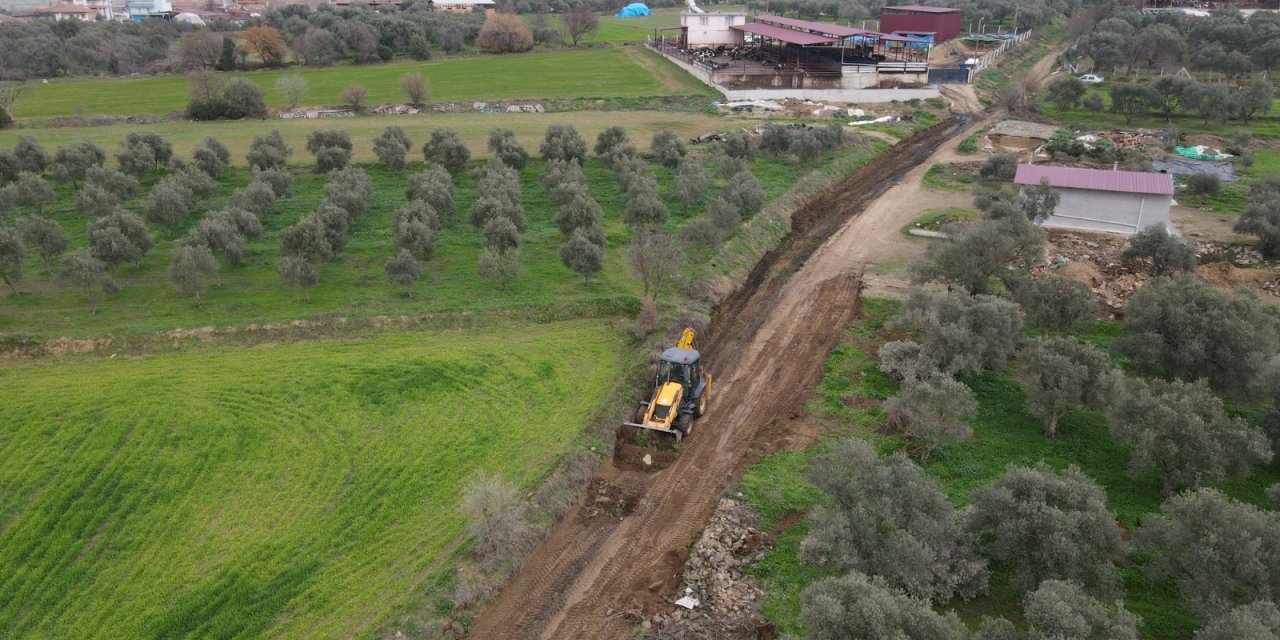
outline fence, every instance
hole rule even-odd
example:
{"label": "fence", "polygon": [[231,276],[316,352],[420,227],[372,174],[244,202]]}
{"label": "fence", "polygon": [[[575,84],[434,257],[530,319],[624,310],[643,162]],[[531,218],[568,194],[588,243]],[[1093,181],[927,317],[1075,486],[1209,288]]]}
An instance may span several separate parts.
{"label": "fence", "polygon": [[993,64],[1010,48],[1014,45],[1025,41],[1032,34],[1031,30],[1026,31],[1015,35],[1001,43],[997,48],[985,54],[978,59],[976,64],[972,65],[970,71],[971,73],[970,80],[980,72]]}

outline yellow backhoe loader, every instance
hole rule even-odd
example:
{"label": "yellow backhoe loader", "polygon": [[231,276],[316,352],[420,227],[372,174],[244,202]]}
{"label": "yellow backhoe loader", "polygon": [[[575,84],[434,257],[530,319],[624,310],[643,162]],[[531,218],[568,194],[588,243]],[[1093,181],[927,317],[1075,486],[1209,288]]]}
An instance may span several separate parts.
{"label": "yellow backhoe loader", "polygon": [[653,393],[649,401],[641,402],[634,422],[624,422],[626,426],[652,430],[672,435],[677,442],[690,433],[693,419],[701,417],[706,410],[712,385],[712,376],[704,372],[698,351],[693,349],[694,331],[689,328],[685,328],[677,345],[664,351],[661,357]]}

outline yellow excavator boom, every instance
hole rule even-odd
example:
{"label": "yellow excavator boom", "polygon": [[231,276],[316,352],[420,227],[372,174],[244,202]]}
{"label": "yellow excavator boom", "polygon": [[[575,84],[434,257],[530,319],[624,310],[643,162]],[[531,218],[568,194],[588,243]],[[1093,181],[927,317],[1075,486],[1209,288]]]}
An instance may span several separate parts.
{"label": "yellow excavator boom", "polygon": [[682,333],[679,341],[676,346],[677,348],[688,349],[692,349],[695,335],[694,331],[690,328],[686,327]]}

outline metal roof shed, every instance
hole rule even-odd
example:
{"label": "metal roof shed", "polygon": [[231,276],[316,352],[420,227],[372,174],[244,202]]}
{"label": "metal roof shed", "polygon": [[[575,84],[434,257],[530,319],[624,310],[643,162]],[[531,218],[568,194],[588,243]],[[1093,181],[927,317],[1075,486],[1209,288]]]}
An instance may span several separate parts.
{"label": "metal roof shed", "polygon": [[901,5],[897,6],[887,6],[882,9],[880,17],[879,30],[886,33],[901,32],[909,33],[936,32],[935,43],[945,42],[959,35],[962,29],[963,15],[962,10],[954,8],[917,5]]}
{"label": "metal roof shed", "polygon": [[1043,224],[1047,226],[1126,234],[1132,234],[1151,225],[1168,225],[1173,193],[1173,181],[1168,174],[1090,169],[1041,165],[1019,165],[1014,180],[1016,184],[1027,186],[1040,184],[1044,179],[1057,190],[1061,198],[1055,213]]}

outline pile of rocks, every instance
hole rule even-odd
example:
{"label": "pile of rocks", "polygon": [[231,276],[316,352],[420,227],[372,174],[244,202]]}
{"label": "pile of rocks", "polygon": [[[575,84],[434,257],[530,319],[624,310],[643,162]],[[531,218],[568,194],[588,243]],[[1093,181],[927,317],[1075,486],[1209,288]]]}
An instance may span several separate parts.
{"label": "pile of rocks", "polygon": [[[765,535],[758,530],[759,515],[744,503],[727,498],[721,500],[709,523],[692,549],[684,571],[684,583],[670,610],[657,612],[642,623],[650,639],[693,638],[750,639],[772,636],[772,625],[762,621],[759,614],[764,594],[752,577],[742,573],[744,568],[757,560],[764,552]],[[686,606],[675,605],[677,599]],[[692,609],[686,607],[696,602]]]}
{"label": "pile of rocks", "polygon": [[1150,277],[1141,266],[1123,260],[1122,255],[1128,244],[1127,238],[1117,235],[1084,233],[1054,230],[1049,233],[1049,243],[1046,249],[1047,265],[1032,269],[1033,273],[1051,273],[1087,283],[1107,309],[1110,316],[1115,317],[1123,308],[1130,298]]}

